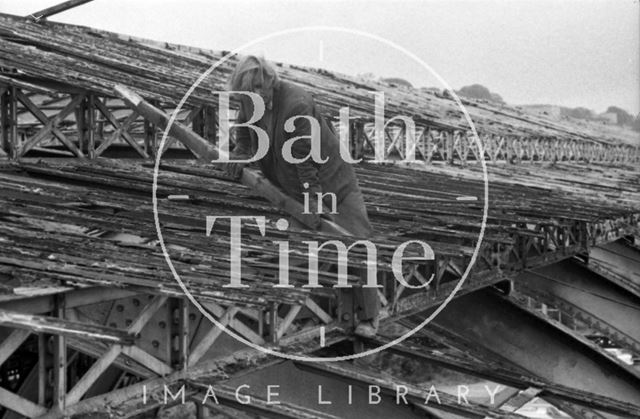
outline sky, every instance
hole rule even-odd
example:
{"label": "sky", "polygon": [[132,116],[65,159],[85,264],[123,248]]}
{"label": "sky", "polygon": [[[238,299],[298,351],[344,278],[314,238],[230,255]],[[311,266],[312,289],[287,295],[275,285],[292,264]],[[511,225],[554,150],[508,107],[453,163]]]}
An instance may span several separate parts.
{"label": "sky", "polygon": [[[640,0],[495,0],[439,1],[254,0],[225,1],[211,0],[96,0],[55,16],[52,20],[88,26],[141,37],[217,50],[230,50],[282,30],[303,27],[308,29],[275,36],[257,43],[242,52],[262,54],[268,59],[332,70],[354,75],[368,73],[384,77],[402,77],[418,87],[427,86],[444,87],[429,67],[453,88],[478,83],[499,94],[510,104],[552,104],[572,107],[583,106],[600,113],[613,104],[636,115],[640,110]],[[63,0],[0,0],[0,12],[26,15],[58,3]],[[355,29],[368,35],[325,29],[309,29],[310,25]],[[426,67],[405,53],[402,48],[426,63]]]}

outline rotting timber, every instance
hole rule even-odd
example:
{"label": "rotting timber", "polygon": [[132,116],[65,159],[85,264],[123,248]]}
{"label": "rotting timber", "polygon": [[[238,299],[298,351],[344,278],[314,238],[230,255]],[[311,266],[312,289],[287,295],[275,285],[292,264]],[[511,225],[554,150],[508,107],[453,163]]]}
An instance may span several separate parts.
{"label": "rotting timber", "polygon": [[[318,240],[318,234],[279,232],[273,223],[286,214],[210,165],[192,161],[193,155],[171,136],[164,150],[157,150],[161,131],[112,94],[114,84],[123,84],[169,113],[194,79],[223,54],[134,39],[93,29],[53,23],[37,24],[16,16],[0,15],[0,83],[2,143],[0,174],[0,322],[0,364],[3,372],[0,399],[6,417],[57,417],[102,412],[115,416],[133,416],[158,409],[165,384],[175,393],[184,384],[186,396],[201,401],[209,383],[218,386],[220,405],[207,405],[214,409],[242,409],[228,391],[234,379],[274,368],[289,368],[279,359],[246,347],[219,332],[187,299],[168,268],[157,241],[151,201],[154,156],[164,152],[158,177],[158,215],[168,253],[185,286],[208,312],[247,341],[297,355],[343,351],[354,315],[352,303],[333,294],[335,253],[322,254],[321,289],[303,288],[307,280],[305,240]],[[525,115],[515,109],[464,100],[478,129],[488,167],[490,191],[486,231],[476,263],[450,306],[415,338],[394,349],[396,355],[501,383],[506,387],[498,404],[476,401],[463,406],[448,398],[428,406],[430,416],[440,411],[464,417],[514,417],[518,408],[537,395],[577,417],[639,416],[638,372],[612,358],[577,332],[532,310],[531,299],[553,306],[638,355],[638,343],[639,271],[640,174],[638,149],[610,133]],[[419,128],[417,157],[421,164],[359,164],[356,169],[376,235],[382,299],[388,316],[384,330],[418,325],[455,288],[471,258],[480,228],[485,197],[479,150],[453,100],[438,95],[364,82],[337,74],[282,65],[282,76],[312,90],[326,115],[334,119],[340,106],[348,105],[352,112],[350,146],[355,158],[375,154],[376,141],[370,122],[374,90],[385,91],[387,119],[399,114],[413,115]],[[177,119],[214,144],[216,139],[216,100],[209,92],[221,87],[233,64],[231,59],[196,90]],[[207,215],[259,215],[267,218],[266,235],[250,224],[243,228],[242,279],[250,288],[229,291],[228,224],[218,223],[210,236],[204,234]],[[323,366],[300,364],[307,378],[358,386],[376,382],[387,392],[404,379],[370,370],[358,362]],[[434,281],[418,292],[395,282],[388,263],[394,247],[409,239],[425,240],[435,249],[436,266],[409,266],[404,273],[409,284],[420,285],[433,273]],[[279,408],[261,402],[258,393],[252,411],[279,417],[324,417],[341,412],[289,401]],[[303,262],[289,272],[293,288],[277,289],[277,240],[288,239],[292,258]],[[384,152],[402,159],[406,151],[403,127],[389,126],[385,132]],[[411,387],[410,406],[394,407],[399,415],[425,411],[416,387]],[[441,354],[436,357],[425,340],[439,342]],[[599,387],[591,381],[604,370],[607,380]],[[365,253],[356,247],[350,257],[362,263]],[[355,347],[385,342],[386,334],[377,342],[355,342]],[[143,389],[156,396],[142,404]],[[325,331],[325,348],[320,347],[320,327]]]}

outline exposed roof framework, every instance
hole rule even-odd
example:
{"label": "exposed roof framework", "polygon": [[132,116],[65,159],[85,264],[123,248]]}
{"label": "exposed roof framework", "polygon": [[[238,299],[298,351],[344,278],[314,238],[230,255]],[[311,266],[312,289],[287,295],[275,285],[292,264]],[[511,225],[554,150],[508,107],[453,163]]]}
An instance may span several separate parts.
{"label": "exposed roof framework", "polygon": [[[84,100],[77,93],[85,92],[97,96],[113,96],[113,85],[118,83],[130,86],[147,99],[162,104],[176,104],[201,74],[224,56],[225,52],[216,52],[145,41],[89,28],[47,22],[41,25],[10,15],[1,15],[0,20],[0,35],[3,40],[1,65],[5,70],[2,80],[10,86],[35,88],[30,81],[38,81],[37,86],[71,93],[76,100]],[[407,115],[413,118],[417,126],[418,158],[456,160],[478,159],[479,147],[469,134],[469,127],[456,103],[451,99],[434,93],[363,81],[350,77],[325,71],[282,65],[279,71],[283,78],[300,84],[315,94],[317,101],[328,117],[337,118],[339,107],[348,106],[355,125],[371,122],[374,114],[374,92],[385,92],[385,116]],[[568,160],[638,162],[637,142],[621,137],[620,131],[603,131],[606,127],[585,127],[569,121],[555,122],[526,114],[516,109],[468,100],[462,100],[481,136],[485,157],[489,160],[519,159],[549,161]],[[186,101],[192,108],[217,107],[217,97],[210,92],[221,90],[236,61],[234,56],[218,68],[196,88]],[[386,146],[404,153],[403,141],[399,139]],[[364,127],[360,130],[372,142],[372,135]]]}
{"label": "exposed roof framework", "polygon": [[[199,399],[213,382],[221,402],[213,409],[241,409],[230,390],[235,377],[284,366],[281,360],[237,344],[210,324],[187,299],[171,275],[157,243],[150,199],[153,157],[166,152],[158,178],[159,217],[172,261],[193,294],[212,316],[250,342],[298,355],[344,350],[355,311],[350,302],[333,293],[335,251],[322,254],[321,289],[302,288],[309,276],[303,264],[309,255],[302,241],[319,239],[309,232],[281,233],[274,224],[284,213],[213,167],[174,157],[191,156],[174,137],[163,150],[158,150],[159,129],[113,95],[113,84],[124,84],[169,113],[196,77],[224,54],[141,40],[81,27],[47,22],[43,25],[10,15],[0,15],[0,82],[2,147],[8,158],[0,164],[0,324],[0,365],[21,357],[35,357],[33,365],[20,367],[19,388],[0,388],[2,406],[27,417],[58,417],[107,410],[115,415],[130,416],[158,407],[167,383],[175,394],[184,383],[186,396]],[[480,229],[485,190],[479,158],[489,160],[489,209],[486,232],[476,264],[449,307],[415,339],[395,347],[393,355],[504,384],[501,402],[493,405],[481,400],[462,406],[449,396],[427,410],[465,417],[519,417],[516,410],[537,395],[577,417],[640,414],[639,374],[585,339],[577,330],[591,329],[636,354],[640,353],[639,284],[640,253],[633,239],[640,225],[640,154],[612,133],[526,115],[515,109],[464,100],[477,127],[484,147],[476,145],[452,99],[438,95],[365,82],[324,71],[281,65],[281,75],[310,89],[328,117],[335,117],[341,105],[352,109],[350,147],[356,157],[373,155],[377,149],[403,160],[407,151],[404,127],[387,127],[380,145],[370,123],[374,91],[385,91],[387,117],[409,113],[419,126],[417,158],[429,164],[358,165],[357,171],[375,231],[387,335],[374,342],[354,341],[355,348],[386,342],[396,327],[414,327],[455,289],[471,257]],[[221,287],[229,282],[228,226],[221,222],[208,237],[205,233],[205,216],[263,213],[268,221],[264,236],[252,225],[245,226],[242,279],[252,287],[231,292]],[[233,58],[196,89],[179,119],[208,141],[216,141],[216,101],[209,91],[220,89],[234,63]],[[327,375],[335,385],[378,383],[385,394],[406,377],[389,377],[358,363],[320,365],[299,364],[314,380]],[[407,265],[406,281],[418,287],[433,273],[435,280],[419,292],[395,282],[389,266],[392,250],[405,240],[417,238],[429,242],[437,256],[436,266]],[[289,401],[276,408],[255,395],[254,411],[282,417],[326,417],[333,414]],[[294,289],[276,289],[278,240],[289,239],[292,259],[303,263],[289,274]],[[573,327],[538,314],[540,301],[570,317]],[[408,383],[412,408],[424,411],[420,386]],[[354,263],[364,263],[365,251],[356,248],[350,256]],[[153,395],[154,403],[140,403],[143,387]],[[437,341],[444,358],[437,361],[432,343]],[[53,389],[45,384],[50,373],[55,378]]]}

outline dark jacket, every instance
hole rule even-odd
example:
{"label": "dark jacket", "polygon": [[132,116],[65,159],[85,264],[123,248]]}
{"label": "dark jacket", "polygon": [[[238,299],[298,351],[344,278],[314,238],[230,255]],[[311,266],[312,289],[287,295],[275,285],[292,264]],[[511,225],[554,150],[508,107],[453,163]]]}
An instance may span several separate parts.
{"label": "dark jacket", "polygon": [[[351,192],[359,189],[353,168],[341,158],[339,141],[331,126],[327,123],[317,110],[312,95],[296,84],[280,81],[276,86],[273,98],[273,122],[271,132],[267,132],[270,140],[269,149],[265,157],[259,161],[260,168],[267,178],[297,200],[303,201],[303,183],[307,182],[309,186],[308,190],[312,199],[316,196],[314,192],[335,193],[338,204]],[[295,130],[290,133],[285,131],[284,126],[287,119],[297,115],[306,115],[314,117],[321,125],[321,155],[323,160],[328,157],[327,162],[318,164],[310,157],[303,163],[293,164],[286,161],[282,154],[283,144],[289,139],[300,136],[307,136],[311,134],[311,124],[304,118],[295,119]],[[240,155],[254,155],[257,149],[257,137],[253,129],[239,126],[236,130],[236,147],[233,154]],[[311,139],[294,141],[292,155],[297,158],[303,158],[311,153]],[[249,111],[241,107],[238,117],[238,123],[246,122]],[[325,196],[325,204],[330,205]]]}

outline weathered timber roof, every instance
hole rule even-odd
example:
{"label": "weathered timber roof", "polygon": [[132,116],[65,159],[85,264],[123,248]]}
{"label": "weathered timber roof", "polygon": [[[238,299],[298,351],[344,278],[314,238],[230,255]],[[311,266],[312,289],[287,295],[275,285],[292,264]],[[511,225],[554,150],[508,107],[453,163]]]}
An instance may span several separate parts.
{"label": "weathered timber roof", "polygon": [[[83,89],[110,96],[115,83],[129,86],[148,99],[175,105],[201,74],[223,56],[223,52],[217,52],[144,40],[90,28],[52,22],[36,23],[18,16],[0,14],[0,83],[64,90]],[[313,93],[327,116],[337,117],[339,107],[349,106],[352,116],[367,120],[373,119],[373,91],[384,91],[386,96],[385,113],[387,118],[400,114],[413,117],[416,122],[438,129],[469,129],[468,125],[454,101],[436,94],[415,89],[394,87],[323,70],[282,65],[280,71],[282,78],[300,84]],[[625,135],[619,130],[568,121],[554,121],[525,113],[517,109],[473,100],[462,99],[480,134],[507,136],[584,140],[611,143],[637,142],[637,137]],[[193,106],[205,104],[217,105],[213,90],[221,90],[235,62],[235,57],[217,69],[189,97],[187,104]]]}
{"label": "weathered timber roof", "polygon": [[[156,238],[151,200],[152,164],[138,161],[52,159],[45,161],[3,163],[0,172],[0,287],[5,299],[42,288],[100,285],[147,290],[175,295],[182,293],[167,267]],[[276,230],[274,224],[282,214],[219,171],[193,162],[173,161],[163,164],[158,178],[159,218],[172,260],[184,281],[197,297],[251,305],[265,304],[266,288],[270,299],[290,303],[304,301],[310,290],[299,287],[279,291],[270,287],[276,276],[278,249],[273,240],[288,239],[293,251],[292,258],[307,258],[301,240],[323,240],[314,232],[299,232],[286,235]],[[391,251],[400,243],[410,239],[426,240],[438,255],[456,258],[462,266],[468,261],[479,232],[482,215],[484,182],[476,169],[447,168],[443,165],[424,173],[398,167],[365,164],[356,168],[376,235],[372,240],[380,248],[379,269],[388,270]],[[508,170],[499,166],[489,167],[490,207],[483,249],[512,246],[516,236],[543,234],[530,229],[532,225],[571,226],[577,221],[614,223],[621,217],[640,214],[640,171],[631,167],[615,169],[593,165],[578,171],[573,163],[544,166],[519,166]],[[267,217],[267,235],[263,238],[254,226],[248,226],[243,259],[243,280],[256,285],[236,292],[221,289],[229,280],[229,244],[228,223],[217,224],[211,237],[205,236],[205,216],[232,215],[263,215]],[[300,269],[291,273],[291,282],[300,285],[307,282],[307,270]],[[493,268],[480,258],[474,271],[478,274]],[[321,284],[334,284],[335,276],[321,272]],[[168,200],[168,195],[189,195],[189,200]],[[126,233],[135,240],[115,237],[112,233]],[[476,197],[477,201],[458,201],[457,197]],[[313,291],[332,294],[330,287]],[[363,259],[355,252],[353,260]]]}

